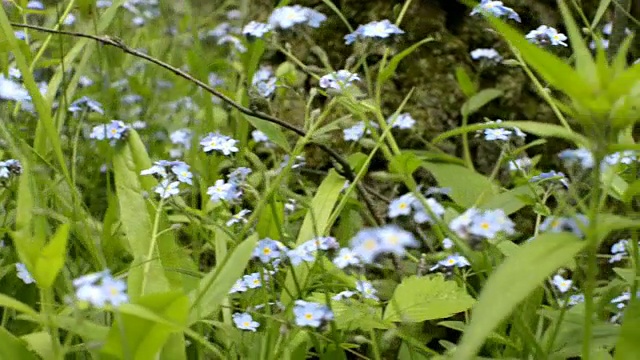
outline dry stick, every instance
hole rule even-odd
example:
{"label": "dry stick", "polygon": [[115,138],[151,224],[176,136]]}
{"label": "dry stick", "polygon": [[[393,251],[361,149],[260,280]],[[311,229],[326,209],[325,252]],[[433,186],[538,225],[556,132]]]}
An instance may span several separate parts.
{"label": "dry stick", "polygon": [[[108,36],[100,36],[77,32],[58,30],[34,25],[15,23],[11,23],[12,26],[20,28],[26,28],[52,34],[57,34],[90,39],[105,45],[113,46],[126,53],[145,60],[172,72],[176,75],[190,81],[198,86],[244,114],[276,124],[293,132],[299,136],[304,137],[307,135],[305,131],[283,120],[265,113],[254,111],[242,105],[186,72],[160,60],[128,46],[119,38]],[[314,143],[318,146],[341,166],[342,173],[349,181],[353,181],[355,178],[353,171],[347,161],[335,151],[326,145],[319,143]],[[371,200],[365,191],[359,183],[357,187],[369,211],[379,225],[385,223],[377,214]]]}

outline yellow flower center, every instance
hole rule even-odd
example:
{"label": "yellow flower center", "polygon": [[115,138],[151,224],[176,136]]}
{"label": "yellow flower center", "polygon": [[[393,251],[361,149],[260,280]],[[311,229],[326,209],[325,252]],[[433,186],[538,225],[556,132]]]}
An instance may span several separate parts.
{"label": "yellow flower center", "polygon": [[307,313],[303,316],[308,320],[314,319],[313,318],[313,314],[311,313]]}
{"label": "yellow flower center", "polygon": [[372,250],[376,248],[377,246],[377,241],[376,243],[375,239],[370,239],[365,241],[364,246],[367,250]]}

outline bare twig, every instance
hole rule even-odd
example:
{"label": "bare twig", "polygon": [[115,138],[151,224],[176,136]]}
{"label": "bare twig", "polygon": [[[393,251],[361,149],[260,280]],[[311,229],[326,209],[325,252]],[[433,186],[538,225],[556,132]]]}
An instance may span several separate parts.
{"label": "bare twig", "polygon": [[[223,101],[243,114],[267,121],[278,125],[293,132],[299,136],[304,137],[308,134],[303,130],[283,120],[268,114],[252,110],[242,105],[210,86],[186,72],[169,64],[149,55],[128,46],[120,38],[109,36],[101,36],[77,32],[53,29],[34,25],[17,23],[11,23],[12,26],[20,28],[26,28],[42,32],[90,39],[102,44],[115,47],[128,54],[140,58],[157,65],[194,84]],[[326,153],[340,165],[340,169],[336,169],[350,181],[354,181],[355,177],[354,173],[347,161],[333,149],[323,143],[313,143]],[[372,214],[380,226],[384,222],[376,213],[372,201],[366,191],[362,186],[356,186],[368,209]]]}

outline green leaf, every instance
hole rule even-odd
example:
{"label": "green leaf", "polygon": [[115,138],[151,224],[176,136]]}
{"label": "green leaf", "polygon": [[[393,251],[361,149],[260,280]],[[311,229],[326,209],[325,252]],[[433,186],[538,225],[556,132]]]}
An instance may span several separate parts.
{"label": "green leaf", "polygon": [[518,128],[527,133],[530,133],[540,137],[552,137],[561,138],[572,142],[580,147],[589,147],[589,140],[585,137],[562,126],[531,121],[506,121],[498,123],[494,123],[476,124],[458,128],[441,134],[432,140],[433,145],[448,138],[466,133],[473,132],[490,128]]}
{"label": "green leaf", "polygon": [[17,338],[13,335],[4,327],[0,327],[0,359],[13,359],[28,360],[32,359],[35,360],[39,358],[26,347],[25,342]]}
{"label": "green leaf", "polygon": [[456,68],[456,77],[458,84],[463,92],[467,97],[470,97],[477,93],[478,89],[477,90],[477,85],[473,82],[465,70],[461,65]]}
{"label": "green leaf", "polygon": [[480,204],[479,208],[490,209],[501,209],[508,215],[516,212],[528,204],[523,200],[523,196],[535,197],[535,194],[531,187],[527,185],[523,185],[516,188],[499,194],[488,199]]}
{"label": "green leaf", "polygon": [[225,299],[236,280],[242,276],[255,248],[258,238],[257,234],[254,234],[245,240],[225,259],[217,259],[221,262],[200,281],[198,288],[190,293],[191,305],[189,320],[190,325],[202,319],[209,317],[218,310],[224,299]]}
{"label": "green leaf", "polygon": [[498,186],[491,181],[486,177],[474,171],[462,166],[452,164],[440,163],[423,162],[422,166],[430,172],[437,180],[439,186],[448,187],[451,189],[450,197],[459,205],[466,207],[471,207],[498,194],[499,192]]}
{"label": "green leaf", "polygon": [[566,94],[573,99],[586,99],[591,97],[591,88],[587,82],[570,66],[563,60],[549,52],[544,50],[528,41],[525,36],[503,21],[494,16],[490,16],[485,18],[517,49],[528,64],[538,72],[542,78],[552,86]]}
{"label": "green leaf", "polygon": [[[356,330],[369,331],[375,329],[388,329],[394,327],[390,320],[382,320],[382,309],[378,306],[373,306],[365,302],[361,302],[350,299],[335,301],[337,300],[331,300],[331,308],[334,314],[334,320],[337,328],[341,330]],[[325,302],[325,295],[316,293],[312,296],[311,300],[321,303]]]}
{"label": "green leaf", "polygon": [[[17,204],[15,212],[15,230],[12,234],[13,241],[20,259],[26,265],[28,269],[32,268],[37,260],[38,254],[44,243],[44,239],[35,236],[34,231],[34,223],[37,216],[32,212],[35,207],[36,182],[36,177],[32,176],[20,176],[18,185]],[[24,159],[22,161],[23,173],[30,174],[30,163]]]}
{"label": "green leaf", "polygon": [[470,323],[466,329],[453,358],[457,360],[463,360],[472,359],[490,334],[514,309],[523,300],[541,284],[549,275],[568,262],[586,246],[586,242],[569,233],[548,233],[539,236],[523,245],[502,263],[498,267],[489,278],[481,292],[476,305],[473,309]]}
{"label": "green leaf", "polygon": [[151,213],[154,213],[145,200],[139,178],[140,172],[133,157],[140,155],[132,151],[131,143],[139,139],[134,131],[130,131],[127,143],[117,148],[113,158],[116,190],[118,198],[122,226],[134,258],[129,274],[128,280],[129,296],[134,300],[143,295],[156,292],[161,293],[168,290],[169,285],[156,249],[152,249],[152,257],[148,259],[149,250],[152,244],[153,230]]}
{"label": "green leaf", "polygon": [[385,310],[384,316],[384,320],[398,322],[419,322],[430,320],[446,318],[458,313],[465,311],[473,305],[475,301],[469,294],[454,281],[446,281],[443,276],[439,275],[431,277],[424,277],[412,276],[404,279],[399,286],[395,289],[394,293]]}
{"label": "green leaf", "polygon": [[279,146],[288,152],[290,152],[290,146],[288,141],[284,133],[280,127],[274,124],[261,119],[249,116],[243,114],[243,117],[253,126],[260,131],[262,131],[269,139],[271,141]]}
{"label": "green leaf", "polygon": [[[565,24],[575,60],[576,68],[582,79],[586,80],[591,85],[591,89],[597,90],[601,86],[598,75],[598,72],[590,51],[585,43],[580,31],[564,0],[557,1],[558,2]],[[607,79],[603,79],[603,81],[609,81],[608,77]]]}
{"label": "green leaf", "polygon": [[23,313],[35,318],[39,315],[36,311],[27,305],[13,298],[3,294],[0,294],[0,307],[15,310],[19,312]]}
{"label": "green leaf", "polygon": [[399,174],[406,176],[411,176],[421,165],[422,161],[418,157],[418,156],[411,152],[402,152],[392,158],[389,165],[389,169],[391,173]]}
{"label": "green leaf", "polygon": [[392,76],[395,72],[400,62],[406,57],[423,45],[434,40],[432,37],[428,37],[414,44],[400,53],[391,58],[387,66],[380,72],[379,79],[379,83],[382,84]]}
{"label": "green leaf", "polygon": [[640,299],[636,298],[626,306],[624,313],[623,323],[615,350],[615,360],[629,360],[636,359],[640,353]]}
{"label": "green leaf", "polygon": [[42,288],[50,288],[53,284],[64,264],[66,256],[66,247],[69,234],[70,226],[68,223],[60,226],[52,238],[41,251],[36,263],[33,275],[37,285]]}
{"label": "green leaf", "polygon": [[156,359],[158,354],[168,339],[171,333],[178,331],[186,324],[189,306],[188,297],[178,290],[172,292],[152,294],[140,297],[137,304],[126,304],[121,306],[117,313],[116,320],[111,328],[102,352],[114,356],[121,358],[141,360],[148,359]]}
{"label": "green leaf", "polygon": [[628,204],[638,195],[640,194],[640,180],[635,181],[629,185],[622,198],[623,201]]}
{"label": "green leaf", "polygon": [[501,89],[489,88],[482,90],[471,97],[462,105],[461,112],[462,116],[466,117],[474,113],[481,108],[491,101],[500,97],[505,93]]}
{"label": "green leaf", "polygon": [[[315,237],[328,234],[331,225],[327,222],[331,218],[333,210],[337,202],[345,182],[345,179],[332,169],[320,185],[313,199],[299,231],[296,243],[298,245]],[[289,290],[284,290],[281,295],[281,301],[286,307],[292,299],[291,294],[295,296],[296,290],[292,274],[288,271],[284,286]],[[296,275],[299,283],[305,283],[309,275],[307,267],[302,266],[297,268]]]}

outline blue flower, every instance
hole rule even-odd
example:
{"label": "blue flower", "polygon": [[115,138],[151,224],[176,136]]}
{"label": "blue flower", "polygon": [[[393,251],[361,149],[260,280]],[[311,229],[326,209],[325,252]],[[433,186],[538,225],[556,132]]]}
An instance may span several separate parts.
{"label": "blue flower", "polygon": [[327,19],[325,15],[315,10],[297,5],[292,6],[285,6],[274,9],[267,22],[274,28],[287,29],[299,24],[305,24],[316,29],[318,27]]}
{"label": "blue flower", "polygon": [[569,184],[567,179],[564,173],[551,170],[551,171],[543,173],[540,174],[532,177],[532,178],[528,181],[533,183],[540,182],[550,179],[553,180],[559,180],[564,186],[568,188]]}
{"label": "blue flower", "polygon": [[616,165],[621,163],[624,164],[629,165],[637,160],[637,155],[635,151],[629,151],[617,152],[606,156],[603,160],[606,164],[611,166]]}
{"label": "blue flower", "polygon": [[261,38],[267,33],[271,31],[272,27],[270,24],[252,21],[243,27],[242,34],[250,38]]}
{"label": "blue flower", "polygon": [[358,123],[349,128],[345,128],[343,131],[344,134],[343,137],[345,141],[356,141],[360,140],[363,136],[365,132],[366,126],[364,122],[358,122]]}
{"label": "blue flower", "polygon": [[564,293],[571,289],[572,284],[572,280],[563,278],[561,275],[555,275],[552,279],[552,284],[562,293]]}
{"label": "blue flower", "polygon": [[351,249],[357,254],[358,258],[362,260],[363,263],[370,264],[374,262],[375,258],[382,254],[384,250],[376,229],[362,229],[350,241]]}
{"label": "blue flower", "polygon": [[236,185],[240,185],[245,182],[247,177],[252,173],[252,169],[245,167],[239,167],[231,171],[227,176],[228,178],[230,183],[232,183]]}
{"label": "blue flower", "polygon": [[108,270],[104,271],[85,275],[73,280],[73,285],[76,289],[76,298],[82,303],[86,303],[97,308],[102,308],[108,305],[116,307],[129,301],[126,291],[126,283],[122,280],[113,278]]}
{"label": "blue flower", "polygon": [[409,113],[404,113],[399,115],[394,119],[393,115],[387,119],[387,123],[393,127],[391,128],[406,129],[412,129],[416,122],[415,118],[414,120]]}
{"label": "blue flower", "polygon": [[250,314],[246,313],[234,313],[232,316],[235,325],[238,329],[251,331],[255,332],[260,325],[261,324],[253,320]]}
{"label": "blue flower", "polygon": [[235,214],[227,221],[225,225],[228,227],[241,222],[245,223],[247,222],[246,215],[250,214],[252,212],[251,211],[247,209],[243,209],[236,214]]}
{"label": "blue flower", "polygon": [[171,171],[176,175],[178,181],[184,183],[191,185],[193,184],[192,179],[193,175],[189,170],[190,166],[183,162],[177,162],[180,163],[171,167]]}
{"label": "blue flower", "polygon": [[6,78],[5,78],[4,74],[0,74],[0,99],[18,101],[26,101],[30,100],[29,92],[20,84]]}
{"label": "blue flower", "polygon": [[259,240],[253,252],[253,257],[259,258],[262,263],[271,263],[272,261],[281,257],[282,252],[287,251],[286,247],[279,242],[266,237],[265,239]]}
{"label": "blue flower", "polygon": [[227,156],[231,154],[239,151],[239,149],[235,146],[238,141],[229,137],[216,132],[217,133],[210,133],[200,141],[200,144],[203,148],[204,152],[218,151]]}
{"label": "blue flower", "polygon": [[510,19],[512,19],[518,22],[521,22],[519,15],[512,9],[508,7],[504,6],[502,1],[482,0],[480,4],[475,7],[472,11],[470,15],[483,14],[485,13],[494,16],[498,17],[502,17],[506,15]]}
{"label": "blue flower", "polygon": [[253,88],[258,94],[260,96],[264,98],[268,98],[273,95],[277,87],[277,79],[274,74],[270,67],[266,66],[262,66],[257,70],[252,79],[252,84]]}
{"label": "blue flower", "polygon": [[345,290],[331,297],[332,300],[337,301],[338,301],[353,297],[355,294],[355,292],[347,290]]}
{"label": "blue flower", "polygon": [[336,256],[333,260],[333,262],[338,268],[343,269],[351,265],[357,265],[361,262],[358,256],[355,252],[348,248],[341,248]]}
{"label": "blue flower", "polygon": [[490,210],[479,210],[474,208],[470,208],[462,214],[451,221],[448,227],[453,231],[461,238],[466,239],[471,236],[475,236],[488,239],[493,239],[498,233],[503,232],[509,235],[515,234],[515,225],[506,215],[502,209]]}
{"label": "blue flower", "polygon": [[410,247],[414,248],[419,246],[419,244],[415,239],[412,233],[405,230],[395,225],[387,225],[377,229],[377,234],[379,238],[381,251],[391,253],[397,256],[403,256],[406,252],[406,248]]}
{"label": "blue flower", "polygon": [[242,195],[242,191],[240,191],[236,185],[230,182],[228,183],[221,179],[220,179],[215,182],[214,186],[208,187],[207,193],[210,197],[210,201],[216,203],[220,201],[231,201],[239,199]]}
{"label": "blue flower", "polygon": [[252,289],[258,288],[262,286],[262,282],[261,278],[260,273],[256,272],[255,273],[244,275],[242,279],[247,288]]}
{"label": "blue flower", "polygon": [[358,280],[356,282],[356,288],[362,296],[364,298],[376,300],[380,299],[375,295],[377,291],[370,282],[366,281]]}
{"label": "blue flower", "polygon": [[23,169],[19,160],[9,159],[4,161],[0,161],[0,179],[8,179],[12,176],[16,176],[21,174]]}
{"label": "blue flower", "polygon": [[86,109],[100,114],[104,116],[104,111],[101,103],[88,97],[84,96],[79,99],[75,101],[69,106],[68,111],[74,113],[82,111]]}
{"label": "blue flower", "polygon": [[175,131],[170,134],[170,139],[173,144],[182,145],[186,149],[190,149],[191,145],[192,134],[191,130],[184,128],[186,129],[180,129]]}
{"label": "blue flower", "polygon": [[531,159],[527,157],[523,157],[512,161],[509,161],[508,166],[509,170],[512,171],[525,170],[531,166],[532,165],[532,161]]}
{"label": "blue flower", "polygon": [[628,256],[627,249],[627,245],[628,247],[629,240],[625,239],[622,239],[615,243],[611,246],[611,251],[610,251],[613,256],[609,259],[609,263],[612,263],[620,261],[626,256]]}
{"label": "blue flower", "polygon": [[395,218],[401,216],[407,216],[411,214],[412,208],[412,204],[418,200],[415,197],[412,193],[408,193],[396,198],[391,200],[388,206],[388,218]]}
{"label": "blue flower", "polygon": [[589,150],[582,148],[574,150],[569,149],[564,150],[558,154],[558,157],[566,163],[569,167],[577,163],[581,168],[586,169],[591,169],[594,165],[594,161],[593,154]]}
{"label": "blue flower", "polygon": [[463,256],[458,254],[454,254],[446,257],[445,259],[441,260],[434,266],[429,269],[431,271],[435,270],[441,267],[449,268],[456,267],[460,268],[470,266],[469,261]]}
{"label": "blue flower", "polygon": [[[415,212],[413,218],[415,222],[419,224],[427,223],[432,223],[436,222],[432,218],[430,213],[426,210],[421,202],[416,200],[411,204]],[[432,213],[438,217],[444,215],[445,211],[444,207],[436,200],[432,198],[427,198],[426,201],[427,205]]]}
{"label": "blue flower", "polygon": [[331,90],[340,93],[344,91],[352,88],[355,86],[352,82],[360,81],[360,77],[356,74],[352,73],[347,70],[339,70],[339,71],[328,74],[321,77],[319,81],[319,86],[324,89]]}
{"label": "blue flower", "polygon": [[295,316],[295,321],[298,326],[308,326],[316,328],[320,327],[325,322],[333,319],[334,316],[332,311],[327,306],[318,303],[308,302],[301,300],[296,300],[293,311]]}
{"label": "blue flower", "polygon": [[32,0],[27,3],[27,9],[36,10],[44,10],[45,8],[45,7],[42,2],[36,0]]}
{"label": "blue flower", "polygon": [[512,133],[512,131],[501,128],[495,128],[493,129],[485,129],[484,132],[485,136],[485,140],[490,141],[500,140],[503,141],[507,141],[509,140]]}
{"label": "blue flower", "polygon": [[269,139],[266,134],[259,130],[253,130],[251,134],[253,140],[257,143],[265,142],[269,142]]}
{"label": "blue flower", "polygon": [[444,238],[442,241],[442,247],[447,250],[453,248],[454,246],[454,245],[453,241],[449,238]]}
{"label": "blue flower", "polygon": [[156,186],[155,191],[163,200],[175,195],[178,195],[180,191],[179,187],[180,181],[171,181],[168,179],[164,179]]}
{"label": "blue flower", "polygon": [[472,59],[475,60],[485,59],[494,61],[499,62],[502,58],[496,50],[492,48],[480,48],[473,50],[470,54]]}
{"label": "blue flower", "polygon": [[340,247],[336,239],[332,237],[319,236],[307,241],[300,245],[300,246],[304,247],[310,251],[325,250],[336,249]]}
{"label": "blue flower", "polygon": [[555,28],[545,25],[541,25],[536,29],[529,32],[525,37],[527,39],[531,42],[536,44],[545,45],[550,44],[554,46],[558,45],[569,46],[563,41],[567,40],[566,35],[558,32]]}
{"label": "blue flower", "polygon": [[244,278],[240,278],[242,279],[238,279],[233,285],[229,292],[229,294],[237,293],[241,293],[247,291],[247,285],[244,280]]}
{"label": "blue flower", "polygon": [[353,33],[347,34],[344,38],[347,45],[353,44],[356,40],[369,38],[374,39],[385,39],[395,35],[400,35],[406,33],[396,25],[392,23],[387,19],[380,21],[374,21],[364,25],[360,25]]}
{"label": "blue flower", "polygon": [[577,237],[583,237],[584,233],[582,229],[588,225],[588,221],[587,217],[581,214],[578,214],[574,217],[563,217],[551,216],[546,218],[540,226],[540,230],[543,232],[550,232],[554,233],[565,232],[570,232],[574,233]]}
{"label": "blue flower", "polygon": [[27,269],[25,264],[21,263],[16,263],[17,277],[21,279],[25,284],[31,284],[35,282],[34,278],[32,276]]}
{"label": "blue flower", "polygon": [[292,265],[296,266],[304,262],[311,262],[315,261],[315,257],[314,252],[307,247],[302,245],[301,245],[293,249],[287,251],[287,255]]}

